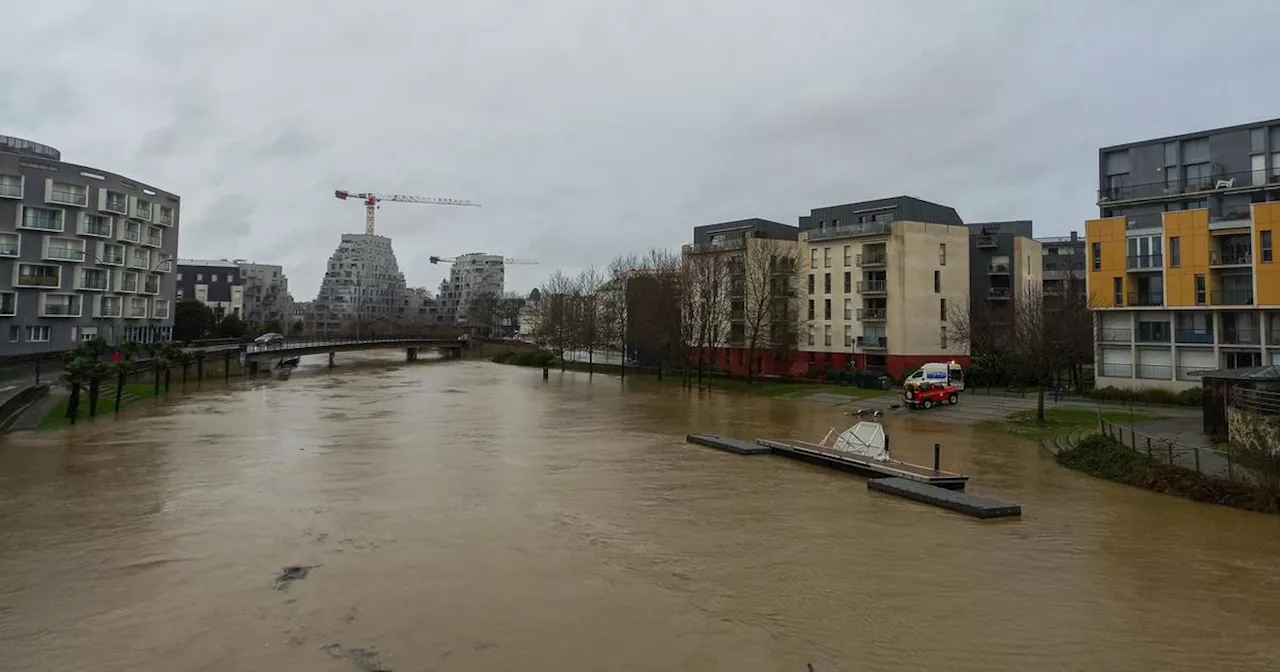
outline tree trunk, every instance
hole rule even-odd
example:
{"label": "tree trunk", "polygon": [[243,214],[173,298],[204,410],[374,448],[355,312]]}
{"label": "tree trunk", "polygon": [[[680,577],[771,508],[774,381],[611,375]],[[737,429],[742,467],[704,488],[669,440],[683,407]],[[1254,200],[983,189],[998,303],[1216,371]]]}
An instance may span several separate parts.
{"label": "tree trunk", "polygon": [[197,361],[197,382],[200,383],[203,377],[203,364],[205,360],[201,359]]}
{"label": "tree trunk", "polygon": [[125,384],[126,376],[125,371],[120,371],[118,374],[116,389],[116,396],[114,406],[114,413],[118,414],[120,410],[121,400]]}
{"label": "tree trunk", "polygon": [[182,383],[184,388],[188,381],[188,376],[189,364],[185,362],[182,365]]}
{"label": "tree trunk", "polygon": [[89,392],[89,417],[96,417],[97,407],[99,399],[100,389],[100,380],[95,378],[90,381]]}
{"label": "tree trunk", "polygon": [[76,422],[78,414],[80,392],[80,385],[77,383],[72,385],[71,393],[68,405],[68,417],[73,426]]}
{"label": "tree trunk", "polygon": [[160,371],[159,367],[154,364],[152,365],[153,375],[153,394],[157,396],[159,395],[160,387]]}
{"label": "tree trunk", "polygon": [[170,390],[171,376],[171,370],[167,366],[164,370],[164,385],[165,393],[168,394]]}
{"label": "tree trunk", "polygon": [[589,377],[593,376],[594,370],[593,368],[594,366],[593,358],[594,354],[594,349],[589,346],[588,353],[588,369]]}
{"label": "tree trunk", "polygon": [[1038,387],[1037,402],[1036,417],[1039,422],[1043,422],[1045,419],[1045,385],[1042,378]]}

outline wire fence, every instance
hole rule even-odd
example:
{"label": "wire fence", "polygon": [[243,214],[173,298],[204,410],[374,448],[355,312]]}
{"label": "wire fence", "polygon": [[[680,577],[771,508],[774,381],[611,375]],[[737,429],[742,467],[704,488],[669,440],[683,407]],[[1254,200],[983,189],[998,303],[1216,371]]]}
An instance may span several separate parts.
{"label": "wire fence", "polygon": [[1231,444],[1222,444],[1218,447],[1185,443],[1174,437],[1153,435],[1137,430],[1133,426],[1102,419],[1100,423],[1100,433],[1113,439],[1157,463],[1192,470],[1200,474],[1237,483],[1257,484],[1252,475],[1234,461]]}

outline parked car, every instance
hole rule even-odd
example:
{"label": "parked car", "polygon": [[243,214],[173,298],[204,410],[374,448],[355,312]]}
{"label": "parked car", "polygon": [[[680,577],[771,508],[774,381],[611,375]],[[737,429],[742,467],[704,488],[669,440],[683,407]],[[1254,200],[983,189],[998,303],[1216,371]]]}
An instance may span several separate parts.
{"label": "parked car", "polygon": [[283,342],[285,338],[282,334],[274,332],[269,332],[257,337],[254,341],[255,344],[262,345],[269,345]]}

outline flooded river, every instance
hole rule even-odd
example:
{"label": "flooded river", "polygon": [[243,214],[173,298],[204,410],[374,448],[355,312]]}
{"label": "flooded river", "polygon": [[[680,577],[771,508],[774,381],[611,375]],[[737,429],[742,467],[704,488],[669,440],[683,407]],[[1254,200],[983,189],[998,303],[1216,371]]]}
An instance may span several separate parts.
{"label": "flooded river", "polygon": [[[688,431],[820,438],[829,426],[848,423],[839,410],[803,402],[684,390],[652,381],[554,372],[545,383],[538,371],[471,361],[409,365],[366,364],[147,402],[123,416],[52,433],[0,439],[0,670],[110,671],[585,670],[937,670],[981,672],[1043,670],[1280,670],[1280,519],[1135,491],[1063,470],[1028,442],[911,416],[886,419],[897,456],[925,462],[941,441],[944,467],[972,474],[974,491],[1020,502],[1023,520],[981,522],[867,490],[861,478],[772,457],[740,457],[684,444]],[[314,566],[305,578],[276,586],[281,567]]]}

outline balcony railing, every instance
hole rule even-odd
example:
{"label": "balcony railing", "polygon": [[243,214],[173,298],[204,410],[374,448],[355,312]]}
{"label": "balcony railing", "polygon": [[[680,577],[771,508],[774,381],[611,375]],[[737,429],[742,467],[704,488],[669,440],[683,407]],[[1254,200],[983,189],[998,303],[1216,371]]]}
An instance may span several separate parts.
{"label": "balcony railing", "polygon": [[60,204],[84,207],[88,204],[88,198],[86,193],[77,191],[53,189],[50,193],[50,201]]}
{"label": "balcony railing", "polygon": [[[1210,228],[1216,228],[1221,229],[1248,226],[1252,216],[1251,204],[1243,204],[1234,206],[1224,206],[1215,212],[1211,211],[1209,215]],[[1211,226],[1218,223],[1217,227]]]}
{"label": "balcony railing", "polygon": [[1221,329],[1219,344],[1230,345],[1259,345],[1261,333],[1259,329]]}
{"label": "balcony railing", "polygon": [[1130,378],[1132,377],[1133,368],[1131,364],[1113,363],[1103,363],[1098,366],[1101,376],[1107,377]]}
{"label": "balcony railing", "polygon": [[122,313],[122,306],[121,302],[117,300],[113,301],[104,300],[99,306],[98,317],[121,317]]}
{"label": "balcony railing", "polygon": [[23,215],[22,226],[26,228],[54,231],[61,231],[62,227],[61,218],[55,215],[44,213],[36,213],[28,212]]}
{"label": "balcony railing", "polygon": [[873,235],[880,235],[888,233],[890,229],[890,222],[869,222],[850,224],[820,229],[812,229],[801,233],[802,240],[813,241]]}
{"label": "balcony railing", "polygon": [[1136,378],[1142,379],[1159,380],[1171,380],[1173,376],[1173,367],[1170,365],[1160,365],[1138,364],[1136,368]]}
{"label": "balcony railing", "polygon": [[993,275],[1008,275],[1010,272],[1010,264],[1006,262],[989,263],[988,270],[988,274]]}
{"label": "balcony railing", "polygon": [[136,243],[140,243],[141,235],[139,231],[126,228],[123,233],[122,238],[126,241]]}
{"label": "balcony railing", "polygon": [[129,268],[148,269],[149,267],[149,260],[144,257],[132,257],[129,263]]}
{"label": "balcony railing", "polygon": [[124,258],[123,253],[116,253],[106,252],[100,260],[101,263],[115,265],[124,265]]}
{"label": "balcony railing", "polygon": [[136,207],[135,212],[135,217],[144,220],[150,220],[152,211],[150,206],[139,203]]}
{"label": "balcony railing", "polygon": [[0,243],[0,256],[19,256],[19,246],[15,243]]}
{"label": "balcony railing", "polygon": [[696,244],[684,245],[682,248],[685,253],[696,254],[744,249],[746,245],[746,238],[731,238]]}
{"label": "balcony railing", "polygon": [[59,246],[49,246],[46,251],[45,258],[50,259],[73,261],[83,261],[85,257],[85,251],[79,248]]}
{"label": "balcony railing", "polygon": [[1012,288],[1005,288],[995,287],[988,289],[988,299],[995,300],[1008,300],[1012,298]]}
{"label": "balcony railing", "polygon": [[128,313],[128,317],[133,318],[145,318],[147,315],[147,309],[145,304],[139,305],[130,305]]}
{"label": "balcony railing", "polygon": [[859,267],[866,267],[883,266],[887,264],[887,254],[858,254],[856,264]]}
{"label": "balcony railing", "polygon": [[887,349],[887,336],[859,336],[857,339],[857,347],[868,350],[876,349],[874,350]]}
{"label": "balcony railing", "polygon": [[1137,343],[1170,343],[1171,339],[1171,334],[1167,323],[1163,323],[1159,328],[1142,328],[1141,323],[1137,332]]}
{"label": "balcony railing", "polygon": [[43,315],[47,316],[68,317],[80,316],[80,303],[77,301],[70,302],[62,302],[46,303],[43,308]]}
{"label": "balcony railing", "polygon": [[1252,289],[1233,289],[1231,290],[1217,290],[1210,293],[1210,305],[1217,306],[1242,306],[1253,305],[1254,298]]}
{"label": "balcony railing", "polygon": [[157,303],[153,310],[153,317],[156,319],[167,319],[169,316],[169,308],[167,303]]}
{"label": "balcony railing", "polygon": [[1118,342],[1127,343],[1132,341],[1132,330],[1127,328],[1104,327],[1100,329],[1099,340],[1105,342]]}
{"label": "balcony railing", "polygon": [[1220,191],[1247,190],[1256,189],[1266,186],[1280,184],[1280,175],[1275,175],[1263,170],[1253,170],[1233,173],[1218,173],[1210,177],[1174,180],[1117,186],[1098,190],[1098,205],[1131,200],[1171,198],[1183,195]]}
{"label": "balcony railing", "polygon": [[868,309],[858,309],[857,314],[859,321],[885,321],[887,318],[887,309],[879,308],[872,308]]}
{"label": "balcony railing", "polygon": [[23,197],[23,186],[20,184],[0,184],[0,197],[21,198]]}
{"label": "balcony railing", "polygon": [[1136,293],[1128,293],[1127,298],[1126,305],[1130,306],[1141,307],[1164,306],[1164,300],[1163,293],[1145,292],[1140,292]]}
{"label": "balcony railing", "polygon": [[1129,255],[1127,258],[1127,270],[1161,270],[1163,266],[1162,254],[1148,254],[1146,255]]}
{"label": "balcony railing", "polygon": [[108,198],[105,205],[104,209],[119,214],[127,214],[127,201]]}
{"label": "balcony railing", "polygon": [[857,292],[865,294],[876,293],[885,293],[887,290],[887,281],[880,280],[878,281],[859,281],[857,284]]}
{"label": "balcony railing", "polygon": [[145,240],[145,244],[154,247],[161,247],[161,236],[154,234],[148,234]]}
{"label": "balcony railing", "polygon": [[160,290],[160,285],[158,281],[153,282],[149,278],[144,284],[143,292],[149,294],[158,294]]}
{"label": "balcony railing", "polygon": [[161,209],[157,220],[160,225],[171,226],[173,221],[172,211],[170,210]]}
{"label": "balcony railing", "polygon": [[1206,331],[1184,330],[1175,330],[1175,342],[1181,344],[1213,344],[1213,333]]}
{"label": "balcony railing", "polygon": [[82,289],[103,291],[108,290],[109,282],[105,273],[87,273],[82,275],[79,288]]}
{"label": "balcony railing", "polygon": [[1163,213],[1156,212],[1150,213],[1141,213],[1133,215],[1129,215],[1126,219],[1126,230],[1136,230],[1161,229],[1163,222]]}
{"label": "balcony railing", "polygon": [[111,226],[100,219],[90,218],[84,222],[84,234],[108,237],[111,235]]}
{"label": "balcony railing", "polygon": [[56,275],[25,275],[19,274],[17,284],[24,286],[49,287],[56,288],[60,286],[60,278]]}
{"label": "balcony railing", "polygon": [[1210,266],[1238,266],[1251,265],[1253,260],[1252,250],[1247,247],[1239,247],[1210,251]]}
{"label": "balcony railing", "polygon": [[998,247],[998,238],[994,235],[980,235],[975,237],[975,243],[976,247],[982,249]]}

